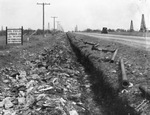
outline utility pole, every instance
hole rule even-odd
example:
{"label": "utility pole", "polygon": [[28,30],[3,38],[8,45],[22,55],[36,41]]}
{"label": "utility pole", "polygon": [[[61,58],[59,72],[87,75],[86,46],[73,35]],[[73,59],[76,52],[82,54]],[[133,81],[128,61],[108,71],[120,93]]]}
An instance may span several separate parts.
{"label": "utility pole", "polygon": [[56,17],[50,17],[54,19],[54,32],[55,30],[55,18],[58,18]]}
{"label": "utility pole", "polygon": [[37,5],[42,5],[43,7],[43,38],[44,36],[44,6],[46,5],[50,5],[50,3],[37,3]]}

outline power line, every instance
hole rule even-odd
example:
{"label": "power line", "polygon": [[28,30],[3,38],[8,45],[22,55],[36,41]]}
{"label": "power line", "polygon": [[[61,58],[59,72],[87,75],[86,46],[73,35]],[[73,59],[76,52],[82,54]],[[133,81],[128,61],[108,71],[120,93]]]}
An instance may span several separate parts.
{"label": "power line", "polygon": [[54,19],[54,32],[55,30],[55,18],[58,18],[54,16],[55,17],[50,17]]}
{"label": "power line", "polygon": [[43,38],[44,36],[44,6],[46,5],[50,5],[50,3],[37,3],[37,5],[42,5],[43,7]]}

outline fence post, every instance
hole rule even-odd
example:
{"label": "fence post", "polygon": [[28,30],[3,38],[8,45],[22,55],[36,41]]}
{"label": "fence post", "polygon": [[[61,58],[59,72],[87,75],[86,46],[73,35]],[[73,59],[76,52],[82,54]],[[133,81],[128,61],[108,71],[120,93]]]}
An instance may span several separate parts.
{"label": "fence post", "polygon": [[23,46],[23,27],[22,25],[21,31],[22,35],[21,33],[21,43]]}
{"label": "fence post", "polygon": [[6,27],[6,46],[7,44],[7,25]]}

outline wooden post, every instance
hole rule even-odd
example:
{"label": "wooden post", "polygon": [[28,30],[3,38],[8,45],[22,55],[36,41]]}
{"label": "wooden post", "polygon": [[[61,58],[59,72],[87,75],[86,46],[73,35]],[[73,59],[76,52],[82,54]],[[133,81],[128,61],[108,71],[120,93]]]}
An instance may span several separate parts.
{"label": "wooden post", "polygon": [[21,32],[21,43],[23,46],[23,27],[22,25]]}
{"label": "wooden post", "polygon": [[7,26],[6,28],[6,46],[7,44]]}

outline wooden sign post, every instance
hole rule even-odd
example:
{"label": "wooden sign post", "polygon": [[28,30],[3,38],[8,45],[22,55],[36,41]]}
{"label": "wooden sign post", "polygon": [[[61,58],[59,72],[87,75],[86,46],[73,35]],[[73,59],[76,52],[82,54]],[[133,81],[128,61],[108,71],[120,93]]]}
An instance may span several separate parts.
{"label": "wooden sign post", "polygon": [[22,28],[12,29],[8,29],[6,26],[6,45],[9,44],[22,44],[23,46],[23,26]]}

